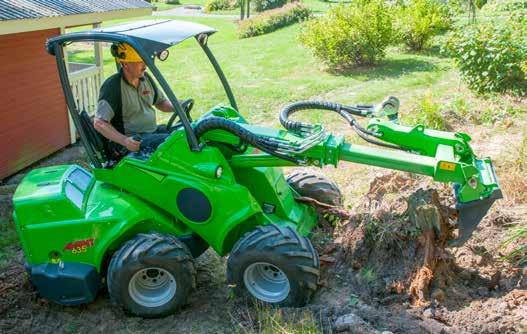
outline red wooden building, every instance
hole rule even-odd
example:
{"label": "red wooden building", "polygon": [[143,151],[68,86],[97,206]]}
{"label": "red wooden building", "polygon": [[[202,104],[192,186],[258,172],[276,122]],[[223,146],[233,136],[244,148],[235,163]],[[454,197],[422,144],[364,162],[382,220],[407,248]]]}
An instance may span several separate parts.
{"label": "red wooden building", "polygon": [[151,15],[151,5],[141,0],[88,0],[84,1],[68,0],[1,0],[0,5],[0,175],[0,180],[66,146],[75,140],[74,132],[71,128],[66,106],[56,67],[55,59],[45,52],[45,43],[47,38],[60,34],[68,27],[90,24],[96,26],[102,21],[127,18],[136,16]]}

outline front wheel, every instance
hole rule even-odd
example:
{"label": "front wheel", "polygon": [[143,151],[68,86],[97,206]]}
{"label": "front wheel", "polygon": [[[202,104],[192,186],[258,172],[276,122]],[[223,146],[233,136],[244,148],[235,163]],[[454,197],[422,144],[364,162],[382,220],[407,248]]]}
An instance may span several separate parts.
{"label": "front wheel", "polygon": [[112,301],[128,312],[135,315],[149,318],[165,316],[174,312],[185,303],[188,296],[194,285],[196,272],[192,256],[186,246],[175,237],[156,233],[140,234],[124,244],[113,256],[110,263],[107,276],[108,290]]}
{"label": "front wheel", "polygon": [[239,295],[248,295],[255,299],[265,303],[281,306],[302,306],[307,303],[317,288],[317,284],[319,277],[319,261],[317,253],[308,239],[299,235],[292,227],[285,227],[274,225],[258,226],[254,231],[246,233],[236,244],[229,257],[227,264],[227,277],[230,285],[235,286],[235,292]]}

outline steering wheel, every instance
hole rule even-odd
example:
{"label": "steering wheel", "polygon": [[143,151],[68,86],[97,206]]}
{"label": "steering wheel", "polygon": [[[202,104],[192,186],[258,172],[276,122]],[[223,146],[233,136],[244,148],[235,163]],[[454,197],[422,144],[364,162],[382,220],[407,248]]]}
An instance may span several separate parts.
{"label": "steering wheel", "polygon": [[[185,113],[190,122],[192,119],[190,115],[190,111],[191,111],[194,105],[194,100],[195,99],[189,98],[180,103],[181,107]],[[178,118],[178,114],[177,112],[173,112],[168,122],[167,121],[166,129],[170,132],[175,125],[176,127],[179,122],[174,125],[173,125],[176,118],[177,116]]]}

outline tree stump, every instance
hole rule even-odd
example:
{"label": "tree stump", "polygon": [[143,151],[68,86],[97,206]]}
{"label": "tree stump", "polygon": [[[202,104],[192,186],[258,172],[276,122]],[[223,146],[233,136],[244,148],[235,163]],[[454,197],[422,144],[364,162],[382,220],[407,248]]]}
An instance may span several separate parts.
{"label": "tree stump", "polygon": [[411,281],[409,291],[410,298],[415,306],[427,305],[429,298],[429,287],[434,275],[438,263],[441,259],[446,242],[451,236],[451,229],[448,222],[449,214],[448,210],[440,205],[438,193],[432,189],[425,190],[420,189],[408,198],[408,209],[407,213],[412,223],[420,228],[421,234],[418,238],[418,242],[422,246],[423,252],[422,261]]}

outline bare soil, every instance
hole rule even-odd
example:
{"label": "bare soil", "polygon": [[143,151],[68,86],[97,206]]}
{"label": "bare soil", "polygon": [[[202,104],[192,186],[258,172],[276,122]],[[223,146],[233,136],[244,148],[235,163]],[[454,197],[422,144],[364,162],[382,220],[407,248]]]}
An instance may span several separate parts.
{"label": "bare soil", "polygon": [[[346,331],[352,333],[379,333],[386,330],[395,333],[525,333],[527,329],[527,268],[513,265],[502,258],[515,245],[503,246],[511,227],[527,223],[527,204],[506,199],[496,203],[470,240],[460,248],[449,248],[445,244],[453,235],[448,227],[452,220],[449,209],[453,205],[450,187],[432,182],[428,179],[403,173],[344,165],[352,175],[363,175],[361,180],[326,169],[335,178],[346,194],[348,188],[355,196],[348,209],[320,211],[320,225],[314,232],[312,238],[321,258],[322,272],[320,288],[311,304],[302,309],[282,309],[283,316],[294,321],[300,313],[312,314],[322,332],[333,333],[342,329],[334,326],[346,315],[353,314],[360,321]],[[41,298],[31,285],[23,266],[24,259],[19,244],[6,247],[11,258],[0,266],[0,333],[97,333],[101,332],[208,333],[257,332],[261,329],[254,306],[245,300],[234,298],[225,280],[225,260],[209,250],[197,260],[198,284],[187,305],[180,312],[163,319],[145,319],[127,316],[118,308],[112,305],[106,292],[102,290],[95,302],[77,307],[68,307],[52,304]],[[0,231],[12,234],[11,195],[23,176],[24,172],[0,183]],[[415,197],[428,199],[432,208],[437,208],[442,232],[424,229],[417,223],[409,207]],[[503,136],[498,134],[482,139],[477,137],[478,130],[472,129],[478,152],[490,153],[495,160],[503,155]],[[45,165],[74,162],[84,164],[82,148],[77,145],[62,151],[39,165]],[[504,175],[506,171],[498,169],[499,176]]]}

